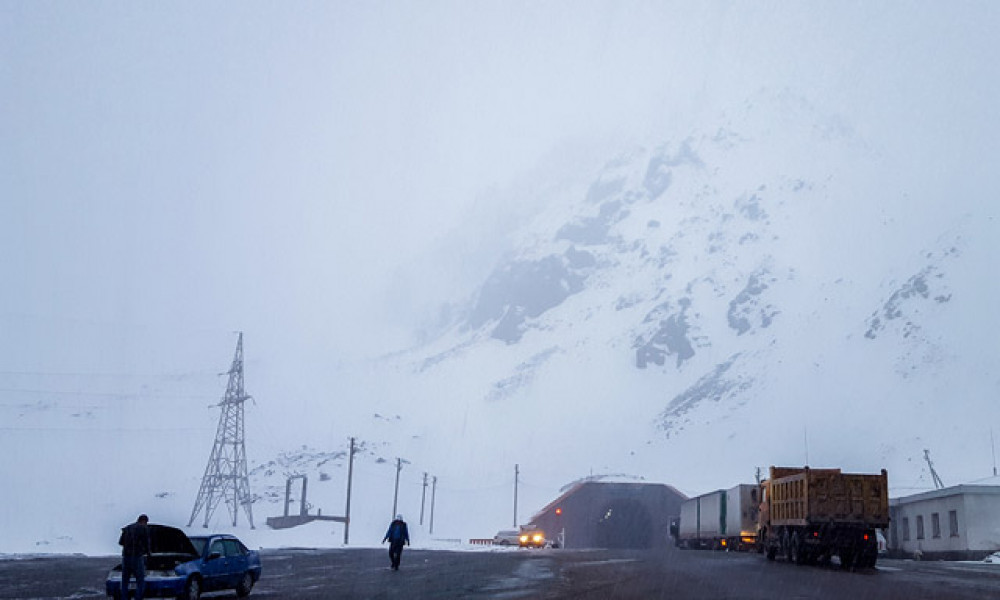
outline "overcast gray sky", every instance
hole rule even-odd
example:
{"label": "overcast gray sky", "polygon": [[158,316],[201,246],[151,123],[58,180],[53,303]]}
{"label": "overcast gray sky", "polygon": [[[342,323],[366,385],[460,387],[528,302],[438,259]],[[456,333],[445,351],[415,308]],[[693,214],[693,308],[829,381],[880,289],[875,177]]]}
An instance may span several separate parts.
{"label": "overcast gray sky", "polygon": [[93,351],[56,350],[60,339],[100,340],[105,351],[125,357],[146,351],[134,338],[171,341],[185,349],[185,339],[246,328],[276,347],[323,348],[335,355],[377,351],[405,342],[412,306],[437,293],[417,290],[423,281],[449,293],[464,260],[488,262],[501,243],[484,239],[434,266],[427,256],[474,214],[500,214],[509,198],[496,192],[558,153],[599,140],[661,141],[725,106],[736,106],[760,87],[791,87],[831,113],[846,113],[869,133],[907,149],[930,128],[940,130],[937,169],[956,159],[948,144],[966,143],[997,151],[996,128],[971,119],[997,98],[997,79],[983,72],[999,10],[992,2],[906,3],[544,2],[3,2],[0,9],[0,274],[4,283],[0,313],[11,369],[96,369]]}

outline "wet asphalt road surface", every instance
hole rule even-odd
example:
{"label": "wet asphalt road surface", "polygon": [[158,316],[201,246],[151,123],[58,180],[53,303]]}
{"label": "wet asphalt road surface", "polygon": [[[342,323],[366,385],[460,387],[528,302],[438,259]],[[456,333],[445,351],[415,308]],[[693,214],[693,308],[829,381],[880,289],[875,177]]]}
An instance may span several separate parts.
{"label": "wet asphalt road surface", "polygon": [[[263,574],[250,598],[357,599],[435,599],[528,598],[714,600],[731,599],[966,600],[1000,598],[1000,565],[881,560],[878,568],[849,572],[836,566],[796,566],[782,561],[770,562],[756,554],[675,550],[640,551],[626,550],[529,550],[458,552],[405,549],[400,571],[389,570],[387,551],[371,549],[295,550],[263,550]],[[116,557],[59,557],[0,559],[0,599],[19,598],[104,599],[104,579]],[[236,598],[233,592],[209,594],[205,598]]]}

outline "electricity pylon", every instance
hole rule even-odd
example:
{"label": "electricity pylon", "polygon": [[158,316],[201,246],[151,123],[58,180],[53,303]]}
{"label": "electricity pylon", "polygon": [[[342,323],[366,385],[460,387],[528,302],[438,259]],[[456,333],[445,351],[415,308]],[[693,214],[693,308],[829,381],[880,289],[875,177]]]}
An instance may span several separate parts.
{"label": "electricity pylon", "polygon": [[240,505],[245,509],[250,526],[254,529],[244,441],[244,402],[250,398],[244,391],[243,352],[243,336],[240,332],[232,364],[228,373],[229,379],[225,396],[220,402],[221,412],[215,441],[188,525],[189,528],[204,507],[204,527],[208,527],[209,522],[221,499],[225,499],[235,528]]}

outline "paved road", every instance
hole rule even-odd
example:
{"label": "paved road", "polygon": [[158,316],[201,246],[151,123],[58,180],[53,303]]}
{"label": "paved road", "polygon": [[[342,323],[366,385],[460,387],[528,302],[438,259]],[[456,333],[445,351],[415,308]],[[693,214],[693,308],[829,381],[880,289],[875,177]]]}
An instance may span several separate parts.
{"label": "paved road", "polygon": [[[287,550],[263,552],[264,573],[251,598],[350,599],[507,599],[526,598],[719,600],[729,598],[741,600],[807,599],[816,600],[981,600],[1000,597],[1000,565],[884,560],[878,568],[847,573],[836,566],[796,566],[781,561],[770,562],[755,554],[668,550],[638,551],[517,550],[496,552],[452,552],[405,549],[401,571],[389,571],[386,550],[355,549],[347,550]],[[104,597],[103,581],[115,557],[52,557],[0,561],[0,599],[22,598],[95,599]],[[236,598],[231,592],[207,597]]]}

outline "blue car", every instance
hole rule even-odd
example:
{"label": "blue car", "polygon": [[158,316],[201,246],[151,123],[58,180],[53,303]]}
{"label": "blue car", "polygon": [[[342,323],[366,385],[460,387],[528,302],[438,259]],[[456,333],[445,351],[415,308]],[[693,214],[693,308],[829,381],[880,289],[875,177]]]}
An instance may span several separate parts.
{"label": "blue car", "polygon": [[[146,561],[145,595],[149,597],[174,597],[186,600],[197,600],[203,592],[234,589],[239,597],[247,597],[262,573],[259,552],[249,549],[234,536],[226,534],[216,534],[204,536],[188,536],[181,530],[173,527],[150,524],[151,554]],[[120,563],[110,572],[106,581],[106,595],[119,600],[135,594],[135,580],[131,579],[128,594],[122,594],[122,567]]]}

